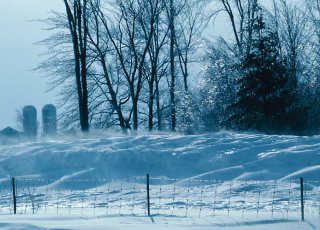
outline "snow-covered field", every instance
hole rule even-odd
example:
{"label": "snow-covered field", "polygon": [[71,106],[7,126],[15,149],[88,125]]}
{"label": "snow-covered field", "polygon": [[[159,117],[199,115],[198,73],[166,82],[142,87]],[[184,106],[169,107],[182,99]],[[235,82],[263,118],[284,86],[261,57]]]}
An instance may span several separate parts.
{"label": "snow-covered field", "polygon": [[[61,138],[53,140],[41,140],[36,143],[27,143],[0,146],[0,228],[31,229],[56,228],[65,229],[238,229],[320,229],[319,213],[320,209],[320,136],[306,137],[284,136],[273,136],[253,134],[238,134],[227,132],[220,132],[213,134],[188,136],[164,134],[126,136],[106,134],[88,138]],[[305,216],[307,221],[301,223],[300,184],[299,177],[304,177]],[[11,176],[16,178],[17,190],[17,216],[13,215],[11,183]],[[146,176],[150,172],[150,189],[151,217],[146,216]]]}

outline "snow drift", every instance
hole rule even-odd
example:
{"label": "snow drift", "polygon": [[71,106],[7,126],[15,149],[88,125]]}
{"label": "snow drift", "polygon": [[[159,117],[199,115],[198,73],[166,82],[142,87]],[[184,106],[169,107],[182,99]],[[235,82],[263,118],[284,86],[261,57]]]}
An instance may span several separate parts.
{"label": "snow drift", "polygon": [[0,178],[4,179],[13,176],[24,178],[57,179],[65,179],[124,178],[144,175],[149,172],[152,176],[161,176],[171,178],[183,179],[192,177],[196,178],[218,180],[254,180],[295,179],[302,176],[306,179],[315,180],[320,180],[320,136],[305,137],[289,136],[276,136],[257,134],[239,134],[228,132],[221,132],[212,134],[187,136],[172,134],[139,135],[135,136],[108,135],[98,138],[51,140],[32,143],[23,143],[16,145],[0,145]]}

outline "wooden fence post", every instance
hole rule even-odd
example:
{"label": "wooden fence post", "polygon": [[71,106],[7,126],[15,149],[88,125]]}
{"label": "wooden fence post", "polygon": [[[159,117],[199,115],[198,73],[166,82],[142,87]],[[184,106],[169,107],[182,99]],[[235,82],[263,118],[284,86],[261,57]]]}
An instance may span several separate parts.
{"label": "wooden fence post", "polygon": [[12,186],[13,198],[14,214],[16,214],[16,208],[17,210],[16,201],[16,190],[15,183],[15,179],[16,178],[12,177],[12,181],[10,182],[12,182]]}
{"label": "wooden fence post", "polygon": [[303,179],[301,176],[300,180],[301,194],[301,220],[304,221],[304,190],[303,183]]}
{"label": "wooden fence post", "polygon": [[149,182],[150,179],[149,174],[147,174],[147,202],[148,216],[150,216],[150,185],[149,187],[150,181]]}

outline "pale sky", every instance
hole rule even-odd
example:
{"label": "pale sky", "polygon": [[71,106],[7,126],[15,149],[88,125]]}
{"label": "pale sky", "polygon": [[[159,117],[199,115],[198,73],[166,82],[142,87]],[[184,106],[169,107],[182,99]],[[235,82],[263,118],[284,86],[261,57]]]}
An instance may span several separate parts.
{"label": "pale sky", "polygon": [[[38,118],[40,121],[41,111],[42,107],[46,104],[56,104],[55,96],[55,92],[46,93],[47,89],[46,83],[48,79],[44,78],[41,73],[33,70],[43,58],[39,56],[45,49],[33,44],[48,37],[48,31],[45,31],[46,25],[41,22],[34,22],[34,20],[40,19],[44,19],[49,16],[50,10],[64,10],[62,0],[0,0],[0,130],[8,126],[16,127],[16,111],[26,105],[35,105],[38,111]],[[216,21],[213,31],[212,36],[216,36],[220,34],[226,35],[230,33],[227,28],[224,21],[220,19]]]}
{"label": "pale sky", "polygon": [[47,18],[51,9],[62,9],[62,0],[0,0],[0,91],[0,130],[8,126],[16,127],[15,114],[15,110],[21,108],[25,105],[36,105],[38,112],[38,119],[40,116],[42,106],[49,103],[55,103],[54,93],[45,93],[47,88],[46,83],[46,79],[41,78],[40,72],[32,71],[42,59],[39,56],[42,48],[34,45],[34,43],[48,37],[48,32],[43,30],[45,28],[45,24],[38,22],[29,22],[32,20]]}

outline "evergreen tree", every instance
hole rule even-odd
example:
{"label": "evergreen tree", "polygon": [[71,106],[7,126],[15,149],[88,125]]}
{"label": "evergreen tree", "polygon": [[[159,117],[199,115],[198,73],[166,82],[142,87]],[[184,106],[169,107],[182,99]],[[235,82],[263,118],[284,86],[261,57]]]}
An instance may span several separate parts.
{"label": "evergreen tree", "polygon": [[256,130],[271,133],[287,132],[291,125],[287,122],[288,118],[289,107],[293,100],[288,83],[288,76],[285,62],[280,57],[278,37],[272,30],[266,26],[261,13],[255,19],[254,25],[252,33],[252,37],[247,54],[242,59],[241,64],[242,74],[237,81],[237,101],[230,107],[232,110],[232,116],[227,119],[232,128],[243,130]]}

